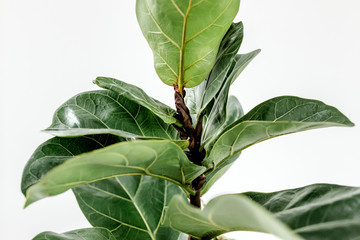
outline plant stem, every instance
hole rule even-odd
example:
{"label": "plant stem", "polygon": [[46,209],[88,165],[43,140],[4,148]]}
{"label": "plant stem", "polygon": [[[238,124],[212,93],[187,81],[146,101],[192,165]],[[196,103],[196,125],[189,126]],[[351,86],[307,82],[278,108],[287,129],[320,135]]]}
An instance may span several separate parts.
{"label": "plant stem", "polygon": [[[173,125],[180,134],[181,139],[185,140],[189,140],[189,151],[186,153],[189,160],[195,164],[200,165],[205,157],[206,153],[204,149],[200,150],[202,129],[202,124],[204,113],[200,115],[197,123],[195,129],[192,124],[192,119],[189,110],[186,105],[184,99],[186,93],[184,89],[179,89],[178,86],[174,85],[175,97],[175,104],[177,112],[175,117],[182,124],[182,128],[177,125]],[[196,191],[195,195],[190,195],[189,197],[191,205],[198,208],[201,208],[201,189],[206,181],[206,175],[202,174],[192,181],[192,188]],[[189,240],[196,240],[196,238],[189,236]]]}

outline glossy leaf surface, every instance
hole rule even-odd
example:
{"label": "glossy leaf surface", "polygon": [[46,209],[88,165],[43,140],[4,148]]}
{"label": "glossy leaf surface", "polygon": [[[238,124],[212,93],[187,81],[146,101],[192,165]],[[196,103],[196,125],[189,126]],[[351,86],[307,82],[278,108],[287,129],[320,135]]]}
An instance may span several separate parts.
{"label": "glossy leaf surface", "polygon": [[111,135],[90,135],[88,136],[63,138],[57,137],[51,139],[43,143],[36,149],[24,168],[22,178],[21,189],[24,195],[26,194],[26,190],[41,179],[48,171],[61,164],[65,161],[77,155],[104,147],[116,143],[123,141],[123,139],[117,136]]}
{"label": "glossy leaf surface", "polygon": [[215,64],[211,71],[204,81],[198,86],[187,90],[187,94],[185,100],[190,112],[196,116],[200,114],[207,106],[213,99],[220,90],[229,71],[231,67],[233,60],[239,49],[242,42],[243,36],[243,26],[242,21],[238,23],[232,23],[232,24],[225,35],[220,45]]}
{"label": "glossy leaf surface", "polygon": [[316,184],[300,188],[287,190],[271,193],[261,193],[251,192],[244,194],[263,206],[271,212],[280,220],[285,223],[297,233],[306,239],[311,240],[319,240],[360,239],[360,188],[326,184]]}
{"label": "glossy leaf surface", "polygon": [[149,96],[140,88],[130,84],[111,78],[98,77],[94,82],[99,86],[106,89],[111,90],[128,99],[133,101],[149,110],[164,121],[164,122],[170,124],[175,123],[179,120],[173,117],[175,115],[176,111],[168,106],[153,98]]}
{"label": "glossy leaf surface", "polygon": [[77,136],[95,134],[112,134],[127,138],[146,137],[157,137],[171,139],[178,139],[178,134],[174,128],[169,124],[165,123],[151,111],[126,97],[121,94],[107,90],[100,90],[81,93],[73,97],[57,109],[54,115],[52,125],[45,131],[58,136]]}
{"label": "glossy leaf surface", "polygon": [[198,176],[205,171],[205,168],[194,164],[190,162],[183,151],[175,144],[169,141],[159,141],[150,140],[144,141],[124,142],[112,145],[103,149],[97,150],[77,156],[66,161],[62,164],[48,172],[40,181],[29,188],[26,195],[27,199],[26,206],[45,197],[59,194],[71,188],[84,184],[108,178],[125,175],[147,175],[161,178],[175,183],[191,191],[188,185]]}
{"label": "glossy leaf surface", "polygon": [[167,181],[157,178],[146,176],[123,176],[95,182],[77,187],[73,189],[78,202],[81,209],[90,223],[96,227],[104,227],[110,230],[116,239],[123,240],[133,239],[134,240],[144,240],[167,239],[172,240],[187,239],[185,235],[161,224],[161,222],[168,204],[173,195],[181,194],[184,199],[186,198],[180,187]]}
{"label": "glossy leaf surface", "polygon": [[116,240],[116,239],[109,230],[102,228],[86,228],[84,229],[80,229],[60,234],[52,232],[44,232],[37,235],[33,240]]}
{"label": "glossy leaf surface", "polygon": [[[95,227],[103,227],[112,230],[116,239],[147,239],[152,236],[159,236],[168,235],[170,239],[181,239],[182,235],[175,231],[160,225],[160,219],[169,201],[174,194],[183,194],[183,191],[176,185],[162,179],[143,176],[124,176],[100,181],[74,188],[73,190],[78,200],[79,205],[91,224]],[[46,173],[66,160],[82,153],[88,152],[100,148],[122,141],[119,137],[111,135],[96,135],[92,136],[88,136],[65,138],[56,137],[47,141],[40,146],[38,148],[30,159],[24,170],[22,185],[22,191],[25,195],[27,189],[41,179]],[[135,226],[131,225],[133,219],[144,224],[141,217],[138,217],[144,215],[146,223],[159,224],[148,235],[146,229],[139,229]],[[53,236],[54,234],[47,233],[40,236]],[[137,202],[132,204],[131,199]]]}
{"label": "glossy leaf surface", "polygon": [[203,163],[211,168],[220,164],[238,152],[254,144],[274,137],[283,135],[317,128],[321,128],[335,126],[353,126],[353,123],[345,116],[335,108],[327,105],[322,102],[316,100],[312,100],[289,96],[284,96],[271,99],[257,106],[242,118],[226,127],[217,139],[215,139],[214,144],[207,158]]}
{"label": "glossy leaf surface", "polygon": [[136,7],[137,18],[142,31],[149,44],[153,51],[156,71],[162,81],[170,86],[174,85],[178,85],[180,89],[184,86],[190,88],[200,84],[206,77],[211,70],[215,62],[220,43],[231,23],[238,11],[240,0],[140,0],[136,0]]}
{"label": "glossy leaf surface", "polygon": [[271,233],[283,239],[290,240],[298,240],[302,239],[264,208],[255,202],[244,196],[233,194],[235,195],[224,195],[213,199],[201,210],[191,206],[182,198],[176,195],[171,201],[166,215],[165,224],[175,229],[204,240],[209,240],[224,233],[234,231],[253,231]]}

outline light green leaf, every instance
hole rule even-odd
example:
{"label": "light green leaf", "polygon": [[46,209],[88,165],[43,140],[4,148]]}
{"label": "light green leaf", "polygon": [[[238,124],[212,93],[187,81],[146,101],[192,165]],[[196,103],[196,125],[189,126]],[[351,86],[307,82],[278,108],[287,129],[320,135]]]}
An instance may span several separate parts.
{"label": "light green leaf", "polygon": [[123,240],[145,240],[164,239],[173,240],[186,239],[185,235],[161,224],[162,218],[172,196],[179,193],[185,200],[187,198],[180,187],[167,181],[157,178],[146,176],[123,176],[95,182],[77,187],[73,189],[80,207],[86,217],[91,224],[96,227],[104,227],[110,230],[116,239]]}
{"label": "light green leaf", "polygon": [[284,224],[264,208],[255,202],[244,196],[235,194],[233,195],[224,195],[213,199],[205,206],[203,210],[191,206],[180,196],[175,196],[170,202],[166,215],[165,224],[176,230],[183,232],[200,239],[205,240],[209,240],[224,233],[234,231],[253,231],[271,233],[283,239],[290,240],[298,240],[303,239],[297,235]]}
{"label": "light green leaf", "polygon": [[94,83],[101,87],[106,89],[111,90],[128,99],[133,101],[149,110],[164,121],[165,123],[172,124],[179,121],[173,117],[175,115],[176,111],[168,106],[153,98],[149,96],[140,88],[130,84],[111,78],[101,77],[97,77]]}
{"label": "light green leaf", "polygon": [[28,189],[26,194],[27,200],[25,206],[43,198],[59,194],[71,188],[84,184],[118,176],[129,175],[145,175],[157,177],[173,182],[191,192],[189,185],[194,179],[205,171],[205,168],[194,164],[190,162],[184,152],[175,144],[170,141],[161,141],[149,140],[145,141],[124,142],[112,145],[103,149],[97,150],[74,157],[66,161],[62,164],[51,170],[37,183],[32,186]]}
{"label": "light green leaf", "polygon": [[311,240],[319,240],[360,239],[360,188],[326,184],[316,184],[300,188],[287,190],[271,193],[263,193],[249,192],[244,194],[263,206],[271,212],[280,220],[286,224],[297,233],[306,239]]}
{"label": "light green leaf", "polygon": [[25,195],[28,188],[40,180],[48,171],[61,164],[65,161],[77,155],[88,152],[114,144],[123,141],[123,139],[117,136],[111,135],[88,135],[90,136],[72,137],[64,138],[56,137],[49,140],[40,145],[34,152],[27,163],[23,171],[21,186],[22,193]]}
{"label": "light green leaf", "polygon": [[100,90],[81,93],[73,97],[57,109],[53,118],[53,122],[49,128],[44,131],[59,136],[76,136],[96,134],[112,134],[127,138],[135,138],[154,137],[172,139],[179,139],[178,134],[174,127],[165,123],[151,111],[126,97],[121,94],[107,90]]}
{"label": "light green leaf", "polygon": [[86,229],[81,229],[75,230],[61,234],[59,234],[52,232],[44,232],[37,235],[33,240],[116,240],[116,239],[109,230],[102,228],[84,228]]}
{"label": "light green leaf", "polygon": [[[179,240],[183,236],[177,232],[167,227],[160,225],[160,218],[165,210],[169,200],[175,194],[183,194],[183,191],[176,185],[162,179],[143,176],[123,176],[104,180],[77,187],[73,189],[82,210],[89,221],[95,227],[104,227],[112,231],[116,239],[147,239],[152,236],[161,236],[165,235],[174,240]],[[66,160],[82,153],[89,152],[96,149],[105,147],[124,140],[116,136],[110,135],[96,135],[89,136],[62,138],[56,137],[47,141],[40,146],[31,157],[24,170],[21,189],[24,194],[28,188],[40,180],[46,173]],[[131,225],[133,219],[137,223],[140,215],[144,215],[145,221],[154,224],[158,224],[154,230],[148,234],[142,229],[138,231],[136,226]],[[127,193],[129,193],[135,202],[131,202]],[[135,209],[140,211],[133,211],[136,204]],[[143,196],[152,196],[146,198]]]}
{"label": "light green leaf", "polygon": [[274,137],[297,132],[318,128],[337,126],[353,126],[354,124],[345,116],[335,108],[327,105],[322,102],[315,100],[304,99],[291,96],[284,96],[271,99],[257,106],[247,114],[238,120],[226,127],[219,136],[213,142],[208,149],[211,149],[207,157],[202,163],[210,168],[218,166],[235,154],[254,144]]}
{"label": "light green leaf", "polygon": [[230,27],[221,42],[218,53],[216,59],[216,63],[207,77],[201,84],[196,87],[187,90],[187,93],[185,98],[186,104],[190,111],[190,113],[195,115],[194,119],[204,110],[213,99],[220,90],[232,65],[234,57],[235,57],[239,49],[242,42],[243,36],[243,26],[242,21],[238,23],[232,23]]}
{"label": "light green leaf", "polygon": [[238,11],[240,0],[140,0],[136,0],[136,7],[137,18],[142,31],[154,53],[155,69],[161,80],[168,85],[178,85],[181,90],[183,86],[190,88],[200,84],[206,77],[215,63],[216,57],[219,47],[221,41]]}

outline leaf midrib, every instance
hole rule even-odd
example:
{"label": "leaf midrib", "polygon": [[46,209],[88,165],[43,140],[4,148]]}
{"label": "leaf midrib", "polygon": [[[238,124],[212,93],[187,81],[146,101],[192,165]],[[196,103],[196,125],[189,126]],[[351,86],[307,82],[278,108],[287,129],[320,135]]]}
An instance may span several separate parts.
{"label": "leaf midrib", "polygon": [[136,202],[132,195],[131,195],[125,187],[119,180],[118,178],[115,178],[118,183],[124,190],[129,197],[131,201],[132,201],[134,206],[138,212],[144,223],[148,231],[147,231],[152,240],[156,240],[155,236],[154,236],[152,231],[149,225]]}
{"label": "leaf midrib", "polygon": [[182,37],[180,49],[179,64],[179,71],[177,84],[180,92],[182,94],[183,87],[184,83],[183,78],[184,78],[183,74],[184,56],[186,41],[186,33],[188,17],[192,6],[192,0],[189,0],[189,2],[187,10],[185,15],[184,18],[182,33]]}

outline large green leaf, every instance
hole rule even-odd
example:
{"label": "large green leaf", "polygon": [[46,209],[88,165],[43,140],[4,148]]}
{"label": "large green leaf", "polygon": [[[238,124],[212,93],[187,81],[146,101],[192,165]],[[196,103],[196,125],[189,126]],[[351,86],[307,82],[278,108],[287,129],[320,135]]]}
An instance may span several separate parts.
{"label": "large green leaf", "polygon": [[46,131],[57,136],[77,136],[93,134],[113,134],[128,138],[141,137],[157,137],[171,139],[178,139],[178,134],[174,127],[169,124],[165,123],[151,111],[129,98],[113,91],[105,90],[100,90],[81,93],[73,97],[57,109],[54,115],[52,124]]}
{"label": "large green leaf", "polygon": [[26,193],[27,200],[25,206],[45,197],[59,194],[71,188],[84,184],[118,176],[129,175],[147,175],[161,178],[176,183],[191,192],[193,190],[188,186],[195,178],[205,171],[205,168],[191,163],[180,147],[170,141],[150,140],[144,141],[125,142],[114,144],[103,149],[97,150],[74,157],[66,161],[62,164],[49,171],[42,179],[28,189]]}
{"label": "large green leaf", "polygon": [[[182,235],[168,227],[160,226],[160,219],[169,201],[174,194],[183,194],[183,191],[176,185],[162,179],[143,176],[123,176],[104,180],[77,187],[73,189],[82,210],[89,221],[95,227],[104,227],[110,230],[116,229],[113,233],[117,240],[122,236],[126,237],[121,239],[136,239],[134,235],[139,236],[139,239],[145,239],[143,229],[137,232],[136,227],[129,229],[130,224],[132,219],[138,219],[139,215],[143,215],[147,222],[157,223],[157,227],[147,236],[158,236],[167,235],[175,240],[181,239]],[[56,137],[47,141],[38,147],[28,162],[24,170],[21,189],[24,194],[28,188],[37,182],[48,172],[55,167],[74,156],[113,144],[123,140],[117,136],[109,135],[95,135],[91,136],[74,137],[64,138]],[[133,203],[128,199],[124,202],[128,192],[132,197]],[[135,210],[142,209],[134,212],[132,205],[136,206]],[[120,227],[120,222],[124,222],[124,225]],[[144,196],[152,196],[149,198],[144,198]],[[128,238],[125,236],[132,236]]]}
{"label": "large green leaf", "polygon": [[200,84],[206,77],[215,63],[216,57],[219,47],[221,41],[238,11],[240,0],[136,0],[136,6],[137,18],[142,31],[154,53],[155,68],[161,80],[168,85],[178,85],[181,90],[183,86],[189,88]]}
{"label": "large green leaf", "polygon": [[319,240],[360,239],[360,188],[326,184],[316,184],[300,188],[287,190],[271,193],[259,193],[251,192],[244,194],[263,206],[271,212],[280,220],[286,224],[297,233],[306,239],[311,240]]}
{"label": "large green leaf", "polygon": [[111,90],[126,98],[131,100],[146,108],[160,118],[165,122],[169,124],[177,123],[177,119],[173,117],[175,114],[177,112],[168,106],[153,98],[149,96],[140,88],[130,84],[117,80],[112,78],[98,77],[94,82],[99,86],[106,89]]}
{"label": "large green leaf", "polygon": [[243,26],[242,21],[238,23],[233,23],[228,30],[222,41],[220,45],[215,64],[211,71],[205,80],[201,84],[196,87],[187,90],[186,99],[185,97],[186,104],[189,109],[191,113],[195,115],[195,118],[202,112],[213,99],[220,90],[231,66],[234,58],[238,51],[242,42],[243,36]]}
{"label": "large green leaf", "polygon": [[177,194],[181,194],[183,198],[186,198],[180,187],[167,181],[157,178],[146,176],[123,176],[95,182],[77,187],[73,189],[79,205],[89,222],[96,227],[104,227],[110,230],[116,239],[126,240],[130,239],[135,240],[145,240],[166,239],[173,240],[186,239],[185,235],[161,224],[161,222],[168,204],[173,195]]}
{"label": "large green leaf", "polygon": [[80,229],[60,234],[59,234],[52,232],[44,232],[37,235],[33,240],[116,240],[116,239],[109,230],[108,230],[104,228],[86,228],[84,229]]}
{"label": "large green leaf", "polygon": [[181,196],[175,196],[171,201],[169,205],[165,220],[165,224],[179,231],[184,232],[190,235],[203,240],[208,240],[221,234],[233,231],[256,231],[260,232],[271,233],[287,240],[298,240],[302,239],[291,230],[273,215],[264,208],[255,202],[244,196],[235,194],[233,195],[224,195],[213,199],[205,206],[203,210],[190,206]]}
{"label": "large green leaf", "polygon": [[49,140],[40,145],[34,152],[27,163],[23,171],[21,186],[21,189],[24,195],[25,195],[28,188],[40,180],[47,172],[69,159],[77,155],[104,147],[124,140],[122,138],[112,135],[88,135],[90,136],[72,137],[64,138],[56,137]]}
{"label": "large green leaf", "polygon": [[322,102],[315,100],[304,99],[291,96],[284,96],[271,99],[257,106],[247,114],[238,120],[226,127],[219,136],[213,142],[209,148],[210,152],[204,162],[202,163],[211,169],[221,164],[235,154],[256,143],[278,136],[318,128],[337,126],[353,126],[354,124],[345,116],[335,108],[327,105]]}

